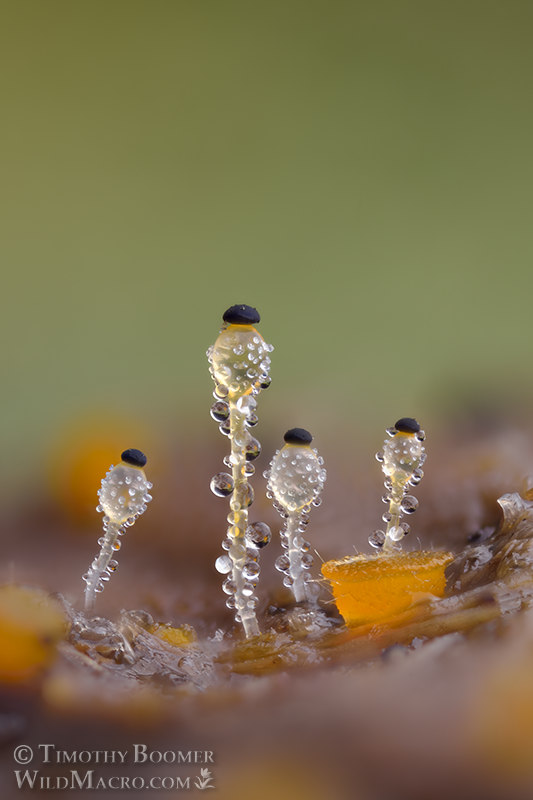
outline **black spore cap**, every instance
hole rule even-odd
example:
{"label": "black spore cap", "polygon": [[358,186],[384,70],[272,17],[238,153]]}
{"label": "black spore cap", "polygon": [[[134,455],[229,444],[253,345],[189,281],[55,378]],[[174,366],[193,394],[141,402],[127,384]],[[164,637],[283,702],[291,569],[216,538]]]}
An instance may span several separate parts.
{"label": "black spore cap", "polygon": [[147,458],[143,452],[137,449],[132,448],[126,450],[122,452],[121,457],[122,461],[133,466],[141,468],[145,466],[147,462]]}
{"label": "black spore cap", "polygon": [[226,310],[223,316],[223,321],[230,324],[254,325],[260,322],[260,315],[256,308],[242,304],[232,306]]}
{"label": "black spore cap", "polygon": [[415,418],[402,418],[397,421],[394,426],[397,431],[406,433],[410,433],[414,434],[420,432],[420,425]]}
{"label": "black spore cap", "polygon": [[287,444],[300,445],[307,445],[311,443],[313,438],[309,431],[305,429],[301,428],[293,428],[284,433],[284,440]]}

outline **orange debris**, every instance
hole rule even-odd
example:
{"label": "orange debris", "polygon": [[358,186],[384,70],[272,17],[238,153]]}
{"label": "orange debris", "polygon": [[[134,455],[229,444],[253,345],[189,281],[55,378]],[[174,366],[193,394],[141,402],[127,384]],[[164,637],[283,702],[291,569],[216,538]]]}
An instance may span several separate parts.
{"label": "orange debris", "polygon": [[442,597],[446,588],[445,568],[453,559],[453,554],[442,551],[429,552],[417,551],[413,552],[375,556],[355,555],[322,564],[322,575],[329,580],[337,607],[349,627],[381,621],[404,611],[425,595]]}

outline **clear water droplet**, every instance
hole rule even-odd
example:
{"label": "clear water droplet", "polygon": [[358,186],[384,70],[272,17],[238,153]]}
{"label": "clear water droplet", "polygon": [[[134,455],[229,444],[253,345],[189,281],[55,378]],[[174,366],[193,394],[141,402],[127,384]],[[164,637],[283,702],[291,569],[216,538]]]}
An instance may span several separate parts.
{"label": "clear water droplet", "polygon": [[250,484],[246,484],[243,494],[244,494],[243,503],[244,508],[249,507],[253,504],[254,498],[254,490]]}
{"label": "clear water droplet", "polygon": [[243,568],[243,577],[247,580],[254,580],[258,579],[260,572],[260,568],[258,564],[254,561],[246,562]]}
{"label": "clear water droplet", "polygon": [[381,549],[385,541],[386,536],[384,531],[380,530],[375,530],[368,538],[369,544],[376,549]]}
{"label": "clear water droplet", "polygon": [[261,453],[261,446],[259,441],[255,437],[250,437],[246,445],[246,460],[251,461],[255,460]]}
{"label": "clear water droplet", "polygon": [[388,531],[388,535],[391,540],[396,542],[401,540],[404,536],[404,532],[400,526],[392,526]]}
{"label": "clear water droplet", "polygon": [[228,419],[229,415],[229,404],[222,400],[218,400],[211,406],[210,413],[212,418],[218,422],[222,422]]}
{"label": "clear water droplet", "polygon": [[226,555],[222,555],[217,558],[215,562],[215,567],[217,571],[221,574],[228,574],[232,569],[232,563],[230,558]]}
{"label": "clear water droplet", "polygon": [[247,527],[246,533],[246,538],[247,542],[257,548],[262,548],[266,546],[270,543],[272,536],[269,526],[263,522],[256,522]]}
{"label": "clear water droplet", "polygon": [[228,396],[229,392],[229,391],[228,387],[222,384],[217,384],[214,391],[214,395],[216,399],[222,398],[222,399]]}
{"label": "clear water droplet", "polygon": [[402,498],[401,507],[403,512],[407,514],[413,513],[417,510],[419,503],[418,499],[411,495],[406,495]]}
{"label": "clear water droplet", "polygon": [[281,555],[276,559],[275,563],[275,567],[278,571],[282,572],[286,572],[290,567],[290,561],[288,555]]}
{"label": "clear water droplet", "polygon": [[236,584],[233,580],[228,578],[224,582],[222,586],[223,591],[227,594],[230,595],[234,594],[236,590]]}
{"label": "clear water droplet", "polygon": [[216,496],[223,497],[227,497],[232,494],[234,487],[234,482],[232,476],[228,473],[221,472],[216,474],[215,474],[211,480],[210,485],[211,490]]}

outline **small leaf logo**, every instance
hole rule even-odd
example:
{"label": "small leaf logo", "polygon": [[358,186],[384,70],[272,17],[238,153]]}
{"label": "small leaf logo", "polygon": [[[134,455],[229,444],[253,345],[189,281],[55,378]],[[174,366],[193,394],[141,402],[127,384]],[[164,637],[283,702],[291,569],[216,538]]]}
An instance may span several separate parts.
{"label": "small leaf logo", "polygon": [[195,787],[200,790],[203,790],[216,787],[212,784],[212,780],[211,771],[206,768],[202,768],[200,776],[197,777],[195,781]]}

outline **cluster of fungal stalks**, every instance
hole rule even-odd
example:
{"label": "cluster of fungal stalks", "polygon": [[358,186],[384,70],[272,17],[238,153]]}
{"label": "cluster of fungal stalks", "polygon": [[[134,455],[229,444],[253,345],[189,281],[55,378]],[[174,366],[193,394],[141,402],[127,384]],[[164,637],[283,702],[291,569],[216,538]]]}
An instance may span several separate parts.
{"label": "cluster of fungal stalks", "polygon": [[101,483],[101,488],[98,493],[99,499],[98,511],[104,513],[103,522],[104,534],[97,542],[102,548],[83,577],[86,584],[85,593],[85,608],[87,612],[92,610],[96,595],[104,590],[105,584],[118,566],[118,562],[112,557],[122,547],[119,539],[144,511],[152,498],[148,491],[153,487],[147,479],[143,469],[147,460],[145,455],[137,449],[127,449],[121,455],[121,462],[116,466],[112,465]]}
{"label": "cluster of fungal stalks", "polygon": [[230,512],[227,517],[228,525],[226,537],[222,544],[226,554],[218,558],[215,564],[217,570],[226,577],[222,588],[227,595],[226,605],[235,611],[235,619],[242,624],[247,637],[260,634],[255,610],[258,600],[254,594],[260,571],[258,560],[259,550],[270,541],[271,535],[267,524],[259,522],[249,525],[248,510],[255,498],[248,478],[256,472],[253,462],[261,452],[260,442],[248,430],[257,424],[256,398],[260,391],[270,385],[270,355],[274,347],[266,343],[254,326],[260,322],[260,316],[256,309],[245,305],[234,305],[223,314],[224,324],[214,345],[207,352],[211,372],[215,385],[215,402],[211,409],[211,415],[219,424],[220,431],[229,438],[231,451],[223,462],[232,472],[219,472],[211,479],[211,488],[215,495],[230,498]]}
{"label": "cluster of fungal stalks", "polygon": [[[215,386],[211,415],[219,424],[219,429],[230,440],[230,453],[223,459],[228,471],[218,472],[211,480],[211,489],[218,497],[229,497],[228,527],[222,546],[225,552],[215,562],[216,570],[225,576],[223,589],[227,596],[226,605],[235,612],[235,620],[242,624],[246,637],[260,634],[256,613],[258,599],[255,594],[260,572],[259,551],[271,541],[271,529],[263,522],[249,523],[249,510],[255,496],[248,479],[255,473],[254,461],[261,452],[260,442],[249,432],[257,423],[257,395],[270,384],[270,355],[274,347],[266,343],[255,327],[260,321],[258,310],[246,305],[234,305],[223,314],[223,325],[215,344],[206,352]],[[292,428],[284,434],[284,444],[275,454],[264,476],[267,480],[267,495],[286,522],[280,533],[283,552],[276,560],[276,568],[284,575],[283,584],[291,589],[296,603],[316,603],[319,592],[318,582],[312,580],[309,571],[313,561],[310,544],[304,537],[311,507],[320,505],[326,474],[323,460],[312,446],[312,435],[304,428]],[[110,468],[101,484],[98,511],[103,513],[104,534],[98,541],[101,549],[85,575],[85,611],[91,611],[97,596],[118,566],[114,555],[120,548],[120,537],[146,509],[152,487],[144,472],[146,457],[140,450],[124,450],[119,464]],[[368,542],[381,553],[395,553],[410,527],[400,518],[417,510],[418,502],[408,491],[408,487],[417,485],[423,476],[422,467],[426,457],[423,442],[426,436],[414,418],[402,418],[389,428],[383,450],[376,454],[386,477],[384,501],[390,506],[383,516],[387,530],[374,531]],[[332,572],[356,572],[375,560],[357,555],[324,564],[321,572],[336,584]],[[336,601],[345,601],[346,591]],[[360,619],[359,610],[353,619]]]}
{"label": "cluster of fungal stalks", "polygon": [[369,544],[381,552],[389,552],[399,548],[399,544],[410,529],[409,525],[401,520],[402,515],[415,513],[419,501],[412,495],[408,493],[409,487],[418,485],[423,476],[422,467],[426,458],[424,445],[425,435],[416,419],[406,417],[398,420],[393,427],[387,429],[388,438],[385,442],[383,450],[376,453],[376,458],[382,465],[382,469],[386,477],[385,482],[386,492],[382,499],[390,506],[381,519],[387,523],[386,530],[376,530],[369,537]]}
{"label": "cluster of fungal stalks", "polygon": [[291,589],[297,603],[304,601],[315,601],[319,592],[319,584],[310,580],[309,570],[313,562],[313,558],[310,552],[310,544],[304,537],[311,507],[320,505],[320,497],[326,478],[326,471],[316,449],[311,448],[312,436],[306,429],[294,428],[287,431],[284,436],[284,446],[276,452],[271,462],[269,470],[264,473],[264,477],[268,479],[267,496],[274,500],[274,506],[285,520],[285,527],[280,533],[282,546],[286,552],[276,559],[275,567],[284,575],[283,584]]}

